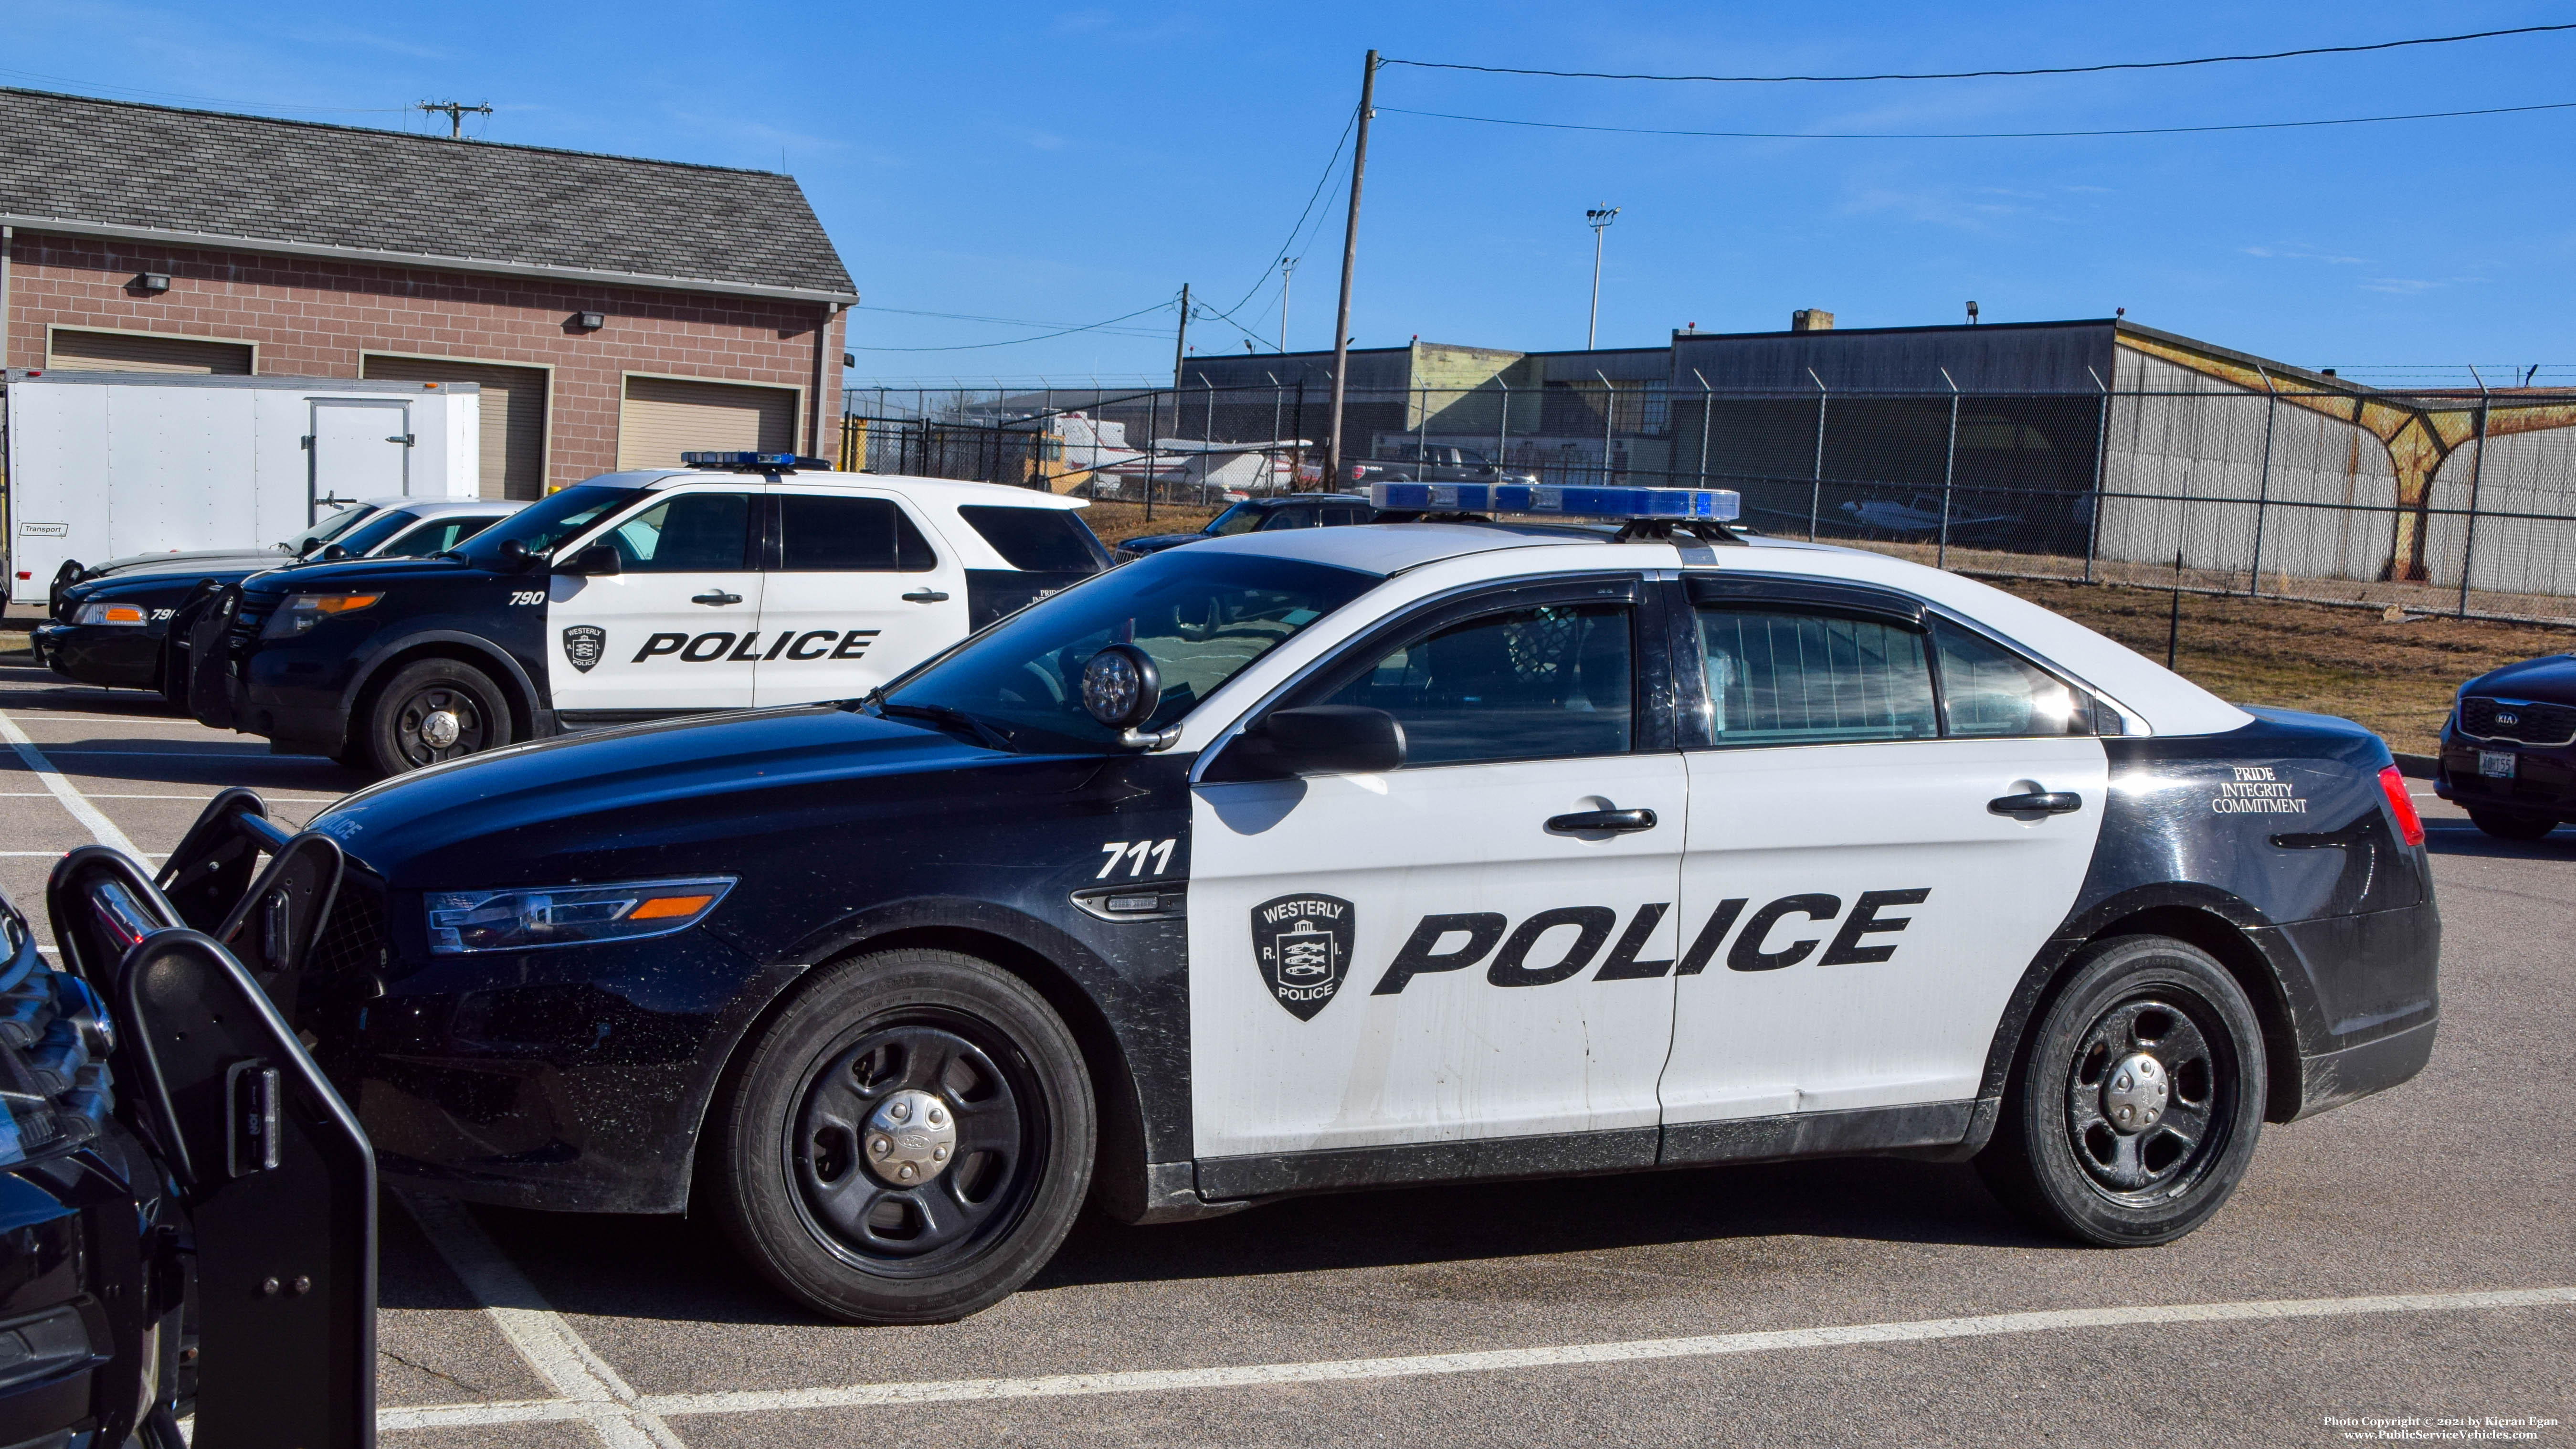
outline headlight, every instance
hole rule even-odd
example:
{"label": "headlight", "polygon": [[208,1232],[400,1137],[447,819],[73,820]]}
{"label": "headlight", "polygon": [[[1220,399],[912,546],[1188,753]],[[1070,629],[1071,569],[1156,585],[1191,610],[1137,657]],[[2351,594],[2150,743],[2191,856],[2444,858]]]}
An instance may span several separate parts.
{"label": "headlight", "polygon": [[305,633],[322,619],[340,616],[372,607],[384,596],[380,593],[346,593],[342,594],[301,594],[290,597],[271,617],[261,634],[263,638],[293,637]]}
{"label": "headlight", "polygon": [[84,625],[115,625],[140,626],[147,623],[150,611],[143,606],[127,603],[101,601],[82,604],[77,608],[72,623]]}
{"label": "headlight", "polygon": [[432,951],[440,955],[654,937],[684,930],[708,914],[737,880],[731,877],[705,877],[590,886],[528,887],[487,891],[428,893],[425,903]]}

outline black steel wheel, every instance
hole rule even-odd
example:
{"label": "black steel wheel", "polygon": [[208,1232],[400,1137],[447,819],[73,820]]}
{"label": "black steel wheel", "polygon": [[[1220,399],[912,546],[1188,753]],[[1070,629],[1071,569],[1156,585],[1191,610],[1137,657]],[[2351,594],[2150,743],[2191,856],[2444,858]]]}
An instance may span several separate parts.
{"label": "black steel wheel", "polygon": [[2472,809],[2468,813],[2473,824],[2483,833],[2501,839],[2523,842],[2540,840],[2550,834],[2559,823],[2554,817],[2534,816],[2489,810]]}
{"label": "black steel wheel", "polygon": [[488,676],[471,666],[449,659],[428,659],[405,666],[376,693],[366,722],[368,751],[376,768],[388,776],[510,743],[511,723],[506,700]]}
{"label": "black steel wheel", "polygon": [[901,1022],[868,1030],[812,1074],[784,1145],[808,1228],[837,1253],[877,1274],[927,1275],[973,1253],[984,1240],[1007,1231],[1032,1198],[1045,1166],[1042,1097],[1025,1062],[1008,1042],[995,1041],[1001,1060],[973,1039],[994,1036],[983,1022],[944,1011],[924,1010]]}
{"label": "black steel wheel", "polygon": [[709,1203],[746,1260],[792,1297],[845,1321],[883,1324],[946,1321],[976,1312],[1014,1291],[1047,1262],[1068,1232],[1089,1185],[1095,1132],[1090,1086],[1078,1048],[1054,1010],[1029,985],[985,961],[953,952],[906,948],[820,968],[778,1011],[736,1069],[703,1140],[700,1202]]}
{"label": "black steel wheel", "polygon": [[1997,1197],[2044,1227],[2093,1245],[2138,1246],[2169,1242],[2191,1231],[2221,1207],[2251,1159],[2263,1116],[2267,1067],[2260,1026],[2241,985],[2209,954],[2171,937],[2135,936],[2098,943],[2072,961],[2017,1060],[1994,1137],[1976,1162]]}

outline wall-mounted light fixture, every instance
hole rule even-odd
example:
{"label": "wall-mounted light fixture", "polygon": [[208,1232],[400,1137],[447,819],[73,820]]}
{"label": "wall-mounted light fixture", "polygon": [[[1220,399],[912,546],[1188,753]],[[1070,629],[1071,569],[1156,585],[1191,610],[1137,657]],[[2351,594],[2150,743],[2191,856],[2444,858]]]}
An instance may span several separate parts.
{"label": "wall-mounted light fixture", "polygon": [[855,366],[855,357],[853,353],[847,352],[842,353],[842,367],[849,368]]}
{"label": "wall-mounted light fixture", "polygon": [[168,275],[146,272],[135,277],[131,285],[138,291],[155,294],[166,293],[170,287],[171,280]]}
{"label": "wall-mounted light fixture", "polygon": [[581,312],[574,315],[573,324],[578,330],[595,331],[605,327],[605,315],[598,312]]}

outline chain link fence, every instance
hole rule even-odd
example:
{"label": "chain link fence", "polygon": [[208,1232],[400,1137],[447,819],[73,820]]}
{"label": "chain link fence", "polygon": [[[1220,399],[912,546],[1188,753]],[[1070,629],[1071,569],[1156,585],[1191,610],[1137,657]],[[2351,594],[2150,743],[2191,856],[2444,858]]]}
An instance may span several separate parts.
{"label": "chain link fence", "polygon": [[[2576,623],[2576,393],[2533,391],[2242,388],[2152,362],[2120,368],[2120,385],[2078,393],[1878,392],[1731,393],[1612,378],[1539,387],[1352,389],[1346,400],[1344,464],[1375,461],[1412,477],[1724,487],[1743,495],[1745,522],[1768,534],[1876,549],[1976,575],[2104,582],[2549,623]],[[853,470],[973,479],[1096,496],[1213,505],[1237,496],[1320,488],[1330,394],[1318,384],[1252,387],[851,388],[839,463]]]}

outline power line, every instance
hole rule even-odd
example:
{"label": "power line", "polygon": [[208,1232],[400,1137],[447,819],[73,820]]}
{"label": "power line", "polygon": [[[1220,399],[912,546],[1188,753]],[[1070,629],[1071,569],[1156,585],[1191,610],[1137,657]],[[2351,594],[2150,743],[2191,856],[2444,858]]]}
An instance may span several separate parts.
{"label": "power line", "polygon": [[1034,336],[987,343],[926,347],[881,347],[850,345],[850,351],[899,352],[938,352],[964,350],[976,350],[1017,345],[1078,333],[1102,329],[1138,316],[1172,307],[1174,302],[1164,301],[1103,322],[1067,328]]}
{"label": "power line", "polygon": [[1819,83],[1905,81],[2044,76],[2174,68],[2225,63],[2263,61],[2312,56],[2360,53],[2531,34],[2576,30],[2576,23],[2524,27],[2373,43],[2158,61],[2118,62],[2074,66],[1984,70],[1948,73],[1891,73],[1843,75],[1678,75],[1573,71],[1385,58],[1379,64],[1542,77],[1669,82],[1750,83]]}
{"label": "power line", "polygon": [[1932,140],[2039,139],[2138,136],[2312,128],[2576,109],[2576,101],[2441,112],[2291,121],[2141,128],[1969,133],[1750,132],[1664,129],[1565,123],[1378,107],[1383,112],[1474,123],[1585,132],[1708,138],[1798,140]]}
{"label": "power line", "polygon": [[865,305],[859,305],[848,310],[1019,327],[1064,328],[1074,330],[1114,330],[1124,335],[1160,337],[1165,335],[1160,329],[1114,328],[1107,324],[1092,324],[1089,328],[1053,321],[1011,318]]}
{"label": "power line", "polygon": [[[1359,117],[1354,109],[1299,217],[1276,256],[1283,257],[1292,255],[1321,194],[1333,175],[1343,149],[1347,144]],[[1275,259],[1263,275],[1230,310],[1239,311],[1261,291],[1277,264]]]}

